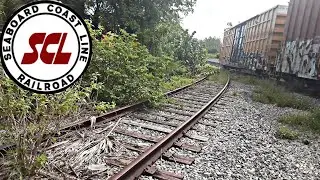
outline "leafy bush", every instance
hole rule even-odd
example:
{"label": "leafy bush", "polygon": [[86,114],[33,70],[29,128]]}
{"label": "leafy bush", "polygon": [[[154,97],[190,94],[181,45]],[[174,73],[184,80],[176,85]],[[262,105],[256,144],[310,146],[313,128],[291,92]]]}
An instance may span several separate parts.
{"label": "leafy bush", "polygon": [[196,75],[200,67],[204,66],[206,63],[207,51],[200,41],[199,41],[193,37],[195,33],[194,31],[190,36],[188,33],[188,31],[184,31],[183,34],[182,39],[177,47],[177,49],[175,52],[175,59],[176,59],[182,63],[183,65],[187,67],[191,74],[192,75]]}
{"label": "leafy bush", "polygon": [[182,40],[183,33],[183,29],[180,24],[176,23],[168,22],[162,22],[157,25],[154,29],[148,29],[138,34],[138,38],[142,44],[146,45],[150,53],[154,56],[160,57],[163,56],[167,56],[173,58],[174,58],[174,55],[175,51],[179,45]]}
{"label": "leafy bush", "polygon": [[219,72],[219,69],[216,67],[209,64],[205,64],[205,65],[199,68],[199,73],[206,76],[209,75],[214,74]]}
{"label": "leafy bush", "polygon": [[195,38],[194,37],[195,32],[190,35],[188,31],[183,29],[180,24],[171,22],[170,21],[158,24],[155,29],[149,29],[144,31],[138,35],[139,41],[146,45],[150,53],[154,56],[160,57],[165,56],[172,58],[175,63],[180,65],[180,67],[185,67],[189,71],[182,74],[174,74],[177,75],[186,75],[186,73],[193,76],[199,73],[201,67],[206,64],[207,52],[203,43],[203,42]]}
{"label": "leafy bush", "polygon": [[[174,75],[184,73],[185,69],[178,63],[173,61],[171,58],[162,56],[163,57],[156,57],[151,55],[145,46],[141,45],[137,40],[135,35],[131,35],[122,30],[120,35],[117,35],[110,32],[103,36],[102,40],[94,39],[93,59],[88,71],[86,74],[86,79],[90,78],[90,74],[98,74],[98,81],[103,83],[103,88],[98,96],[98,99],[108,102],[114,102],[118,105],[121,105],[136,102],[142,100],[152,99],[161,94],[161,84],[169,79]],[[102,36],[102,29],[98,30],[90,30],[94,37]]]}
{"label": "leafy bush", "polygon": [[176,89],[183,86],[190,84],[194,82],[194,79],[185,77],[173,76],[170,81],[164,82],[161,83],[161,87],[163,88],[162,92],[165,92]]}

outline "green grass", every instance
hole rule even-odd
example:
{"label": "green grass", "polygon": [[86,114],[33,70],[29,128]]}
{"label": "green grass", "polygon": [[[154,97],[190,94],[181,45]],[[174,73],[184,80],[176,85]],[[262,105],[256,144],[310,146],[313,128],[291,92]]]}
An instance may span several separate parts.
{"label": "green grass", "polygon": [[259,82],[259,84],[254,91],[253,96],[253,100],[259,102],[266,104],[275,104],[279,107],[289,107],[302,110],[308,110],[313,107],[313,105],[309,99],[297,96],[288,91],[284,88],[280,86],[278,86],[274,83],[269,81],[263,80]]}
{"label": "green grass", "polygon": [[306,113],[297,114],[284,116],[280,117],[279,122],[285,124],[289,125],[293,127],[298,128],[305,131],[312,131],[316,133],[320,134],[320,109],[318,108],[316,109]]}
{"label": "green grass", "polygon": [[[282,124],[290,126],[292,128],[296,128],[300,130],[311,131],[316,132],[320,134],[320,108],[316,109],[314,104],[307,98],[298,96],[289,91],[282,86],[277,85],[275,82],[267,80],[259,79],[251,76],[237,75],[233,75],[232,80],[240,82],[244,84],[253,85],[255,86],[254,92],[252,97],[253,101],[260,102],[266,104],[274,104],[279,107],[289,107],[301,110],[308,111],[302,114],[289,115],[281,117],[278,121]],[[295,139],[298,137],[298,133],[292,130],[285,126],[280,126],[277,134],[280,138],[289,139]]]}
{"label": "green grass", "polygon": [[299,135],[299,133],[295,131],[294,131],[289,128],[285,126],[280,126],[277,132],[277,136],[282,139],[284,139],[293,140],[298,139]]}
{"label": "green grass", "polygon": [[229,75],[230,74],[226,71],[220,70],[218,72],[212,75],[207,79],[210,81],[212,81],[220,84],[225,85],[228,79]]}
{"label": "green grass", "polygon": [[314,108],[314,106],[309,99],[303,97],[299,97],[287,90],[283,87],[276,84],[276,83],[269,80],[258,79],[258,78],[250,76],[239,75],[235,75],[231,78],[235,81],[250,85],[254,85],[255,87],[252,99],[257,102],[260,102],[266,104],[274,104],[278,106],[279,107],[289,107],[302,110],[308,110]]}
{"label": "green grass", "polygon": [[216,54],[212,54],[208,53],[207,58],[212,59],[219,59],[219,54],[218,53]]}
{"label": "green grass", "polygon": [[170,81],[162,83],[161,85],[163,88],[163,92],[166,92],[177,89],[178,88],[188,85],[196,81],[194,80],[196,79],[185,77],[177,76],[173,76]]}
{"label": "green grass", "polygon": [[232,80],[243,83],[243,84],[254,85],[259,85],[259,81],[261,81],[256,78],[251,76],[237,75],[233,75],[232,78]]}

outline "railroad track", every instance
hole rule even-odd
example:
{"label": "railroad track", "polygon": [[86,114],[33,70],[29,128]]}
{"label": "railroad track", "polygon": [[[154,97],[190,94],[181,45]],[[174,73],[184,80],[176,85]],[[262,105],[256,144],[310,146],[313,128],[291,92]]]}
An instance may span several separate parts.
{"label": "railroad track", "polygon": [[[143,152],[129,164],[125,166],[122,170],[110,178],[111,180],[126,179],[134,179],[138,177],[142,174],[148,175],[160,179],[183,179],[183,175],[159,169],[153,164],[160,158],[182,164],[189,165],[193,163],[195,159],[186,156],[176,155],[168,151],[172,147],[183,149],[188,151],[197,152],[201,152],[201,147],[193,145],[192,141],[198,141],[207,142],[208,137],[200,135],[198,134],[206,134],[210,135],[210,132],[203,132],[193,127],[198,123],[205,126],[216,126],[205,121],[201,121],[201,119],[206,113],[219,99],[226,90],[229,84],[229,80],[223,88],[219,87],[220,86],[213,88],[212,84],[210,85],[199,85],[192,89],[192,88],[179,94],[173,96],[172,98],[183,104],[183,110],[171,104],[165,105],[167,109],[160,109],[163,111],[171,113],[171,115],[164,115],[160,113],[150,113],[158,117],[163,117],[164,122],[158,120],[154,121],[152,117],[139,116],[133,115],[134,116],[145,121],[151,121],[156,124],[152,126],[142,124],[130,123],[129,124],[134,125],[168,134],[153,142],[157,143],[147,148],[127,146],[128,149]],[[170,130],[166,130],[166,126],[172,126],[176,128]],[[180,141],[182,137],[190,140],[186,142]],[[173,123],[170,120],[180,121],[177,123]],[[160,128],[156,128],[156,125],[160,127],[165,126],[164,129]],[[190,129],[194,133],[189,133]],[[120,131],[119,133],[127,132],[125,131]],[[140,151],[140,149],[145,149],[145,151]],[[126,135],[130,135],[132,134],[124,133]],[[113,164],[116,165],[121,166],[121,164]]]}
{"label": "railroad track", "polygon": [[[106,178],[113,179],[134,179],[142,175],[145,175],[159,179],[182,179],[184,175],[159,169],[154,163],[160,158],[177,163],[189,165],[194,163],[194,158],[168,151],[171,149],[180,149],[184,151],[196,153],[201,151],[201,147],[199,144],[206,142],[211,132],[206,132],[196,128],[195,125],[210,126],[214,127],[215,125],[202,118],[211,107],[216,104],[228,87],[229,79],[224,86],[202,79],[193,85],[189,85],[166,94],[171,97],[169,101],[157,109],[151,109],[143,106],[144,102],[139,103],[116,110],[97,118],[95,124],[89,121],[85,121],[67,126],[61,129],[61,134],[57,139],[57,143],[47,149],[49,167],[48,172],[57,172],[64,175],[68,179],[102,179]],[[48,173],[42,173],[43,176],[56,179],[57,177]],[[89,169],[82,169],[85,165]]]}

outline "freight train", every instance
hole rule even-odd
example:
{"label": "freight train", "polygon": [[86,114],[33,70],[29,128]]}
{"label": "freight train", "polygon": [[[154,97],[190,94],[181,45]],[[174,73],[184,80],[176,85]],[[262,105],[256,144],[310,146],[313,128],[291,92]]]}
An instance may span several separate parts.
{"label": "freight train", "polygon": [[231,68],[247,72],[247,73],[262,74],[273,76],[287,80],[298,79],[307,84],[320,84],[320,9],[320,0],[291,0],[288,6],[279,5],[233,27],[225,29],[224,34],[223,43],[220,52],[220,64],[225,68]]}

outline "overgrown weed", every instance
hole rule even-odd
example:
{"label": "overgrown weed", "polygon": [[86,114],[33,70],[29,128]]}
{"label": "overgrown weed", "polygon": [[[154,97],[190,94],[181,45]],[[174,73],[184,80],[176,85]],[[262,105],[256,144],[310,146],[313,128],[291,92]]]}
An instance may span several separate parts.
{"label": "overgrown weed", "polygon": [[208,80],[211,81],[215,82],[222,85],[225,85],[227,81],[229,76],[229,72],[227,71],[221,70],[217,70],[213,75],[209,76]]}
{"label": "overgrown weed", "polygon": [[317,109],[312,110],[309,112],[297,114],[288,115],[280,117],[279,120],[280,123],[286,124],[296,128],[298,128],[304,131],[308,131],[310,130],[316,133],[320,134],[320,108],[315,108]]}
{"label": "overgrown weed", "polygon": [[161,85],[163,94],[164,93],[169,91],[174,90],[181,87],[191,84],[196,81],[194,80],[196,79],[189,77],[177,76],[173,76],[169,81],[165,82],[162,82]]}
{"label": "overgrown weed", "polygon": [[[43,150],[43,147],[51,144],[42,144],[48,135],[57,131],[60,127],[61,122],[68,117],[76,117],[79,113],[80,109],[89,109],[94,110],[96,104],[91,95],[93,91],[99,91],[100,85],[93,82],[87,87],[81,87],[79,84],[71,88],[64,92],[53,95],[36,94],[23,90],[16,85],[12,81],[5,77],[0,77],[0,83],[1,87],[0,92],[0,118],[2,126],[1,130],[5,132],[2,138],[2,144],[8,145],[13,144],[17,147],[13,150],[9,151],[6,156],[2,159],[4,165],[3,169],[8,179],[26,179],[35,175],[38,169],[40,169],[45,165],[47,160],[46,155]],[[107,108],[112,108],[113,106],[108,103],[100,104],[98,109],[103,111]]]}
{"label": "overgrown weed", "polygon": [[253,85],[259,85],[260,82],[261,81],[256,78],[251,76],[241,75],[232,75],[232,78],[231,79],[235,81],[240,82],[244,84]]}
{"label": "overgrown weed", "polygon": [[256,77],[241,75],[236,75],[238,76],[233,75],[232,79],[241,83],[255,86],[252,99],[257,102],[260,102],[266,104],[274,104],[278,106],[279,107],[289,107],[302,110],[309,110],[313,108],[314,106],[310,99],[303,97],[299,97],[294,94],[283,87],[276,84],[276,83],[269,80],[261,79],[256,78]]}
{"label": "overgrown weed", "polygon": [[309,99],[302,97],[298,97],[292,93],[286,90],[284,87],[278,86],[274,83],[270,81],[266,80],[261,80],[258,84],[258,85],[255,89],[253,95],[253,100],[259,102],[266,104],[275,104],[279,107],[289,107],[302,110],[308,110],[313,107],[313,105]]}
{"label": "overgrown weed", "polygon": [[293,140],[298,139],[299,135],[299,133],[285,126],[280,126],[277,132],[277,136],[282,139],[284,139]]}

